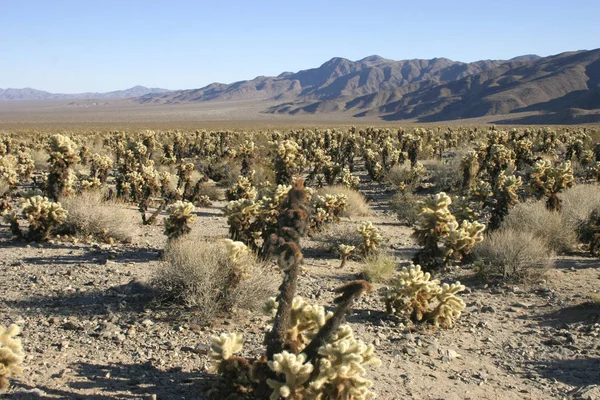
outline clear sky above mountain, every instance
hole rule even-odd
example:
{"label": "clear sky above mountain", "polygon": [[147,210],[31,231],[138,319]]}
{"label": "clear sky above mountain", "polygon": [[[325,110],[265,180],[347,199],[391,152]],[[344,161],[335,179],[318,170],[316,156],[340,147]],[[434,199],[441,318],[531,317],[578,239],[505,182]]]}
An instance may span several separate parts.
{"label": "clear sky above mountain", "polygon": [[573,0],[569,2],[552,0],[424,1],[283,1],[208,1],[95,0],[85,1],[5,0],[0,6],[0,88],[32,87],[53,92],[71,93],[90,91],[104,92],[140,85],[173,89],[198,88],[213,82],[226,83],[314,67],[335,56],[356,60],[374,54],[397,60],[403,59],[444,57],[466,62],[484,59],[506,59],[525,54],[549,55],[567,51],[600,47],[599,0]]}

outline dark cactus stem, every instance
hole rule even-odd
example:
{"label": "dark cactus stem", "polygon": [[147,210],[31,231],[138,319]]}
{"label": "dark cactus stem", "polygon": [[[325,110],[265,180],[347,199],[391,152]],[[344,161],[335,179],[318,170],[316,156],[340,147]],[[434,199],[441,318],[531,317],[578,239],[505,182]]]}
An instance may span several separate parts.
{"label": "dark cactus stem", "polygon": [[333,334],[338,330],[340,326],[345,320],[345,316],[351,308],[355,299],[359,298],[364,292],[371,292],[373,289],[369,283],[363,280],[358,280],[347,283],[333,291],[342,294],[333,301],[337,306],[332,318],[330,318],[313,339],[302,352],[307,355],[307,360],[315,365],[315,361],[318,355],[318,349],[328,342]]}

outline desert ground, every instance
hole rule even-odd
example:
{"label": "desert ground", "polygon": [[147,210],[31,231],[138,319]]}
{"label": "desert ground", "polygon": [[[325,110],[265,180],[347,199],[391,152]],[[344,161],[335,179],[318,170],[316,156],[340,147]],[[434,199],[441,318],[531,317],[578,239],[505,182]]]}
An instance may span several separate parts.
{"label": "desert ground", "polygon": [[[50,237],[46,242],[14,237],[8,223],[0,224],[0,325],[20,325],[24,354],[23,373],[10,378],[10,386],[3,395],[6,399],[214,399],[214,388],[223,388],[223,380],[209,371],[211,337],[226,332],[244,332],[244,356],[259,356],[269,318],[256,311],[240,309],[221,312],[208,320],[192,306],[159,302],[152,287],[152,277],[164,267],[165,225],[169,213],[162,211],[154,225],[143,225],[136,203],[126,203],[123,223],[133,233],[130,241],[123,243],[78,235]],[[374,292],[359,299],[345,319],[359,339],[374,346],[382,365],[365,367],[378,399],[600,399],[600,307],[593,296],[598,294],[600,279],[600,260],[590,255],[586,244],[577,243],[570,251],[557,255],[554,264],[539,281],[525,282],[483,278],[474,264],[453,265],[436,277],[443,282],[462,282],[467,288],[460,295],[466,307],[452,328],[442,329],[426,323],[415,323],[387,314],[382,296],[391,281],[374,282]],[[397,189],[385,181],[370,180],[361,161],[356,168],[361,181],[358,191],[365,197],[368,215],[343,217],[319,233],[300,239],[304,259],[298,283],[298,296],[333,310],[334,289],[349,281],[363,278],[364,260],[352,256],[345,268],[338,268],[340,261],[336,253],[328,250],[327,239],[355,230],[362,221],[371,221],[384,239],[380,247],[396,260],[396,272],[408,265],[420,248],[411,225],[400,221],[391,203]],[[24,131],[29,138],[37,129],[64,133],[122,126],[122,130],[135,129],[195,126],[199,129],[213,129],[221,124],[232,130],[250,123],[270,131],[279,126],[334,124],[343,127],[355,125],[351,119],[328,120],[262,119],[249,105],[245,112],[238,107],[180,108],[175,115],[172,109],[145,107],[144,111],[122,108],[98,111],[102,104],[90,104],[69,115],[62,105],[41,109],[39,104],[15,109],[0,107],[0,130],[6,133]],[[210,246],[229,237],[228,222],[223,210],[229,203],[222,197],[227,187],[218,185],[212,204],[194,206],[192,232],[199,246]],[[21,182],[10,198],[15,208],[20,195],[33,184]],[[268,268],[278,281],[283,275],[274,259],[268,260]],[[421,199],[437,191],[429,186]]]}

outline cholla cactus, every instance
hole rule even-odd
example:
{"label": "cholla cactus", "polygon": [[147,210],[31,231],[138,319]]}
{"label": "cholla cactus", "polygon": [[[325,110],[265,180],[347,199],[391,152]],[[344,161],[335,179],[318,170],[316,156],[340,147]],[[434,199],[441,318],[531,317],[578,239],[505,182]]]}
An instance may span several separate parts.
{"label": "cholla cactus", "polygon": [[539,160],[534,164],[533,169],[530,175],[529,185],[532,191],[539,196],[545,196],[548,198],[546,204],[547,208],[552,211],[559,211],[561,207],[561,201],[557,195],[565,189],[573,186],[574,177],[570,161],[559,164],[553,167],[551,162],[547,160]]}
{"label": "cholla cactus", "polygon": [[295,354],[284,351],[273,356],[274,360],[268,362],[269,368],[276,373],[285,376],[285,382],[281,382],[268,378],[267,383],[273,390],[269,400],[277,400],[281,398],[288,399],[301,399],[305,398],[308,390],[306,383],[309,381],[314,368],[312,364],[307,362],[305,354]]}
{"label": "cholla cactus", "polygon": [[249,277],[252,273],[253,255],[249,248],[243,243],[238,241],[234,241],[230,239],[225,239],[225,243],[228,253],[229,258],[233,268],[230,276],[229,277],[229,288],[238,285],[241,280]]}
{"label": "cholla cactus", "polygon": [[17,155],[17,163],[16,170],[18,174],[21,179],[30,179],[35,169],[35,164],[29,153],[23,151],[19,151]]}
{"label": "cholla cactus", "polygon": [[293,175],[298,172],[301,165],[301,153],[300,155],[301,148],[294,140],[284,140],[279,143],[274,160],[274,167],[276,174],[276,184],[287,184],[291,183]]}
{"label": "cholla cactus", "polygon": [[457,282],[450,285],[445,282],[441,287],[441,291],[436,296],[438,304],[434,310],[430,314],[433,322],[435,326],[446,328],[450,328],[454,326],[454,321],[460,317],[466,306],[463,300],[455,295],[467,288],[459,282]]}
{"label": "cholla cactus", "polygon": [[371,253],[377,249],[380,245],[382,241],[382,237],[377,228],[373,226],[371,222],[364,222],[356,229],[362,238],[362,242],[359,247],[361,254],[365,256]]}
{"label": "cholla cactus", "polygon": [[384,171],[383,167],[378,160],[378,155],[372,149],[367,149],[364,154],[365,162],[365,166],[369,175],[373,181],[379,181],[383,176]]}
{"label": "cholla cactus", "polygon": [[6,155],[1,157],[0,158],[0,179],[4,180],[8,185],[12,187],[16,187],[19,182],[19,177],[17,171],[17,160],[14,156],[10,155]]}
{"label": "cholla cactus", "polygon": [[238,264],[248,257],[251,253],[247,246],[243,242],[235,241],[228,239],[224,240],[228,253],[229,257],[232,263]]}
{"label": "cholla cactus", "polygon": [[314,230],[320,230],[325,223],[336,222],[340,222],[340,216],[346,208],[348,199],[345,194],[339,194],[335,195],[327,194],[323,196],[317,196],[313,204],[314,211],[312,220],[311,221]]}
{"label": "cholla cactus", "polygon": [[17,374],[23,373],[20,365],[24,359],[24,354],[21,342],[21,340],[15,337],[22,331],[18,326],[13,324],[6,328],[0,325],[0,390],[4,390],[9,387],[9,383],[8,379]]}
{"label": "cholla cactus", "polygon": [[231,201],[223,210],[230,228],[229,230],[231,239],[249,244],[251,241],[251,233],[249,229],[254,219],[259,214],[259,204],[252,200],[244,199],[243,200]]}
{"label": "cholla cactus", "polygon": [[[326,312],[324,307],[310,304],[300,297],[294,297],[292,304],[290,316],[289,326],[286,332],[286,342],[294,344],[295,347],[302,348],[308,342],[314,338],[318,332],[333,315],[333,312]],[[262,310],[264,314],[274,317],[279,306],[274,297],[263,306]]]}
{"label": "cholla cactus", "polygon": [[397,278],[393,282],[392,286],[385,295],[384,299],[385,301],[387,313],[409,317],[412,321],[422,321],[429,307],[429,303],[439,291],[439,281],[435,280],[431,280],[431,276],[429,272],[422,272],[420,265],[412,265],[409,267],[403,267]]}
{"label": "cholla cactus", "polygon": [[443,241],[446,253],[445,260],[451,260],[462,261],[471,251],[475,245],[483,240],[483,233],[485,229],[485,225],[478,222],[470,222],[464,219],[460,225],[455,221],[448,223],[449,229],[448,236]]}
{"label": "cholla cactus", "polygon": [[503,173],[498,177],[496,186],[494,189],[494,205],[491,212],[490,229],[494,230],[499,228],[502,221],[508,213],[510,208],[519,203],[519,199],[517,191],[522,185],[522,181],[521,177],[516,177],[513,175],[507,176]]}
{"label": "cholla cactus", "polygon": [[479,159],[477,151],[469,151],[464,157],[461,162],[462,174],[463,174],[462,185],[463,190],[470,191],[475,187],[477,181],[476,181],[479,170]]}
{"label": "cholla cactus", "polygon": [[360,185],[360,178],[357,176],[353,176],[351,172],[348,168],[344,168],[342,171],[341,183],[343,184],[347,187],[354,190],[358,190],[358,189]]}
{"label": "cholla cactus", "polygon": [[209,197],[210,196],[204,195],[200,195],[198,198],[197,203],[199,207],[208,207],[212,206],[212,202]]}
{"label": "cholla cactus", "polygon": [[195,208],[192,203],[185,201],[178,201],[167,208],[168,217],[165,221],[165,234],[170,239],[176,239],[190,232],[191,228],[190,224],[195,220],[195,215],[192,214]]}
{"label": "cholla cactus", "polygon": [[533,157],[533,144],[531,140],[527,138],[523,138],[515,142],[514,149],[517,162],[525,163],[529,164]]}
{"label": "cholla cactus", "polygon": [[74,182],[74,176],[72,168],[80,159],[77,152],[75,143],[67,137],[58,134],[50,137],[49,152],[50,172],[48,176],[48,186],[47,188],[50,199],[56,200],[62,196],[69,196],[73,194],[72,186]]}
{"label": "cholla cactus", "polygon": [[451,285],[445,284],[441,286],[439,280],[432,280],[430,273],[424,273],[419,265],[412,265],[408,267],[404,267],[384,296],[387,313],[408,318],[415,322],[430,321],[439,327],[448,328],[452,327],[455,321],[466,307],[464,301],[455,295],[459,292],[465,290],[465,286],[457,282]]}
{"label": "cholla cactus", "polygon": [[109,157],[105,155],[97,154],[93,154],[90,159],[90,175],[95,178],[99,179],[102,184],[105,184],[108,178],[110,171],[113,166],[113,160]]}
{"label": "cholla cactus", "polygon": [[[27,238],[30,240],[40,241],[47,240],[54,229],[61,225],[66,220],[67,212],[62,207],[60,203],[52,202],[48,198],[40,196],[34,196],[23,201],[21,210],[21,214],[29,223]],[[11,224],[12,232],[20,236],[21,234],[16,213],[5,217]]]}
{"label": "cholla cactus", "polygon": [[347,261],[351,254],[355,249],[355,246],[340,244],[338,248],[338,251],[341,259],[341,263],[339,267],[339,269],[343,268],[346,264]]}
{"label": "cholla cactus", "polygon": [[[285,351],[274,355],[273,360],[284,363],[268,362],[269,366],[274,372],[283,373],[286,378],[284,382],[271,379],[266,382],[274,390],[270,398],[277,399],[281,397],[294,399],[301,398],[323,398],[368,399],[373,397],[373,393],[369,389],[373,384],[363,377],[365,372],[363,366],[370,364],[378,365],[379,361],[374,354],[374,347],[356,339],[351,328],[343,324],[326,343],[318,349],[318,358],[315,364],[308,363],[303,353],[297,355]],[[301,351],[308,342],[314,339],[329,319],[333,317],[333,312],[326,313],[323,307],[310,305],[297,296],[293,302],[290,324],[290,328],[287,332],[286,342],[292,343]],[[316,367],[318,373],[314,376],[308,375],[307,379],[301,382],[295,379],[296,374],[287,375],[286,365],[293,365],[298,368],[302,366],[311,371]],[[274,316],[278,306],[276,299],[271,299],[262,310],[267,314]]]}
{"label": "cholla cactus", "polygon": [[252,184],[250,178],[244,176],[240,176],[238,180],[229,188],[227,189],[225,194],[227,200],[231,201],[238,200],[242,199],[255,200],[257,196],[257,192],[256,188]]}
{"label": "cholla cactus", "polygon": [[[236,352],[241,351],[241,338],[236,335],[224,335],[212,338],[213,342],[211,356],[216,362],[212,370],[220,373],[234,386],[245,392],[253,390],[262,398],[266,397],[265,393],[271,391],[270,399],[343,399],[354,400],[371,399],[375,395],[369,390],[373,383],[364,378],[366,365],[376,365],[380,363],[374,354],[374,347],[354,338],[352,330],[348,325],[342,325],[344,315],[363,292],[372,290],[371,286],[363,281],[351,282],[335,290],[341,295],[334,301],[337,305],[335,312],[326,313],[323,307],[310,305],[300,298],[287,296],[295,291],[296,283],[290,283],[287,276],[280,289],[281,306],[274,298],[268,301],[262,311],[274,318],[272,329],[267,333],[266,340],[268,342],[266,355],[250,360],[232,356]],[[283,335],[281,347],[277,346],[278,351],[273,351],[273,343],[279,342],[279,334]],[[281,331],[276,327],[285,320]]]}
{"label": "cholla cactus", "polygon": [[448,235],[450,228],[449,224],[457,221],[448,208],[453,201],[446,193],[442,192],[432,197],[426,199],[419,214],[419,219],[414,229],[413,235],[416,239],[419,245],[423,246],[415,258],[415,260],[425,264],[429,267],[433,267],[438,266],[443,263],[444,253],[439,246],[440,241]]}
{"label": "cholla cactus", "polygon": [[81,183],[81,190],[89,191],[96,190],[100,190],[102,187],[102,182],[97,178],[93,177],[91,178],[82,180]]}
{"label": "cholla cactus", "polygon": [[224,333],[219,336],[211,336],[211,350],[210,357],[216,362],[211,366],[211,371],[223,373],[223,368],[226,361],[230,359],[233,355],[242,351],[243,347],[243,335],[238,333]]}
{"label": "cholla cactus", "polygon": [[343,325],[332,338],[330,343],[319,349],[318,374],[311,386],[312,390],[317,393],[321,392],[324,399],[372,399],[376,395],[369,390],[373,383],[364,378],[364,365],[381,365],[380,361],[374,354],[374,347],[354,338],[354,333],[348,325]]}
{"label": "cholla cactus", "polygon": [[485,166],[490,176],[490,183],[495,186],[497,178],[503,170],[504,171],[512,165],[514,160],[515,156],[514,152],[505,146],[501,144],[493,144],[489,149],[489,155],[485,162]]}

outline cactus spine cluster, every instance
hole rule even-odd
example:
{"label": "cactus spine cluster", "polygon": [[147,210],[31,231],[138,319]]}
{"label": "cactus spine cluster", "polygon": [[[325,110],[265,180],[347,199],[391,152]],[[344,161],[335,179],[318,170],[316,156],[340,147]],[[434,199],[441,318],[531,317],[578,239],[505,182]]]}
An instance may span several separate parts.
{"label": "cactus spine cluster", "polygon": [[9,387],[9,383],[8,379],[17,374],[23,373],[20,367],[24,359],[24,354],[20,338],[15,338],[20,334],[21,330],[18,326],[13,324],[6,328],[0,325],[0,390],[4,390]]}
{"label": "cactus spine cluster", "polygon": [[195,208],[192,203],[185,201],[178,201],[167,208],[168,216],[164,223],[165,229],[165,235],[170,239],[176,239],[190,232],[191,230],[191,225],[195,219],[193,212]]}
{"label": "cactus spine cluster", "polygon": [[388,314],[405,317],[415,322],[428,321],[439,327],[446,328],[451,328],[459,317],[466,306],[463,300],[455,295],[460,292],[465,290],[465,286],[457,282],[450,285],[445,283],[441,286],[439,280],[432,280],[430,273],[422,271],[420,265],[412,265],[408,267],[404,267],[385,294],[384,299]]}

